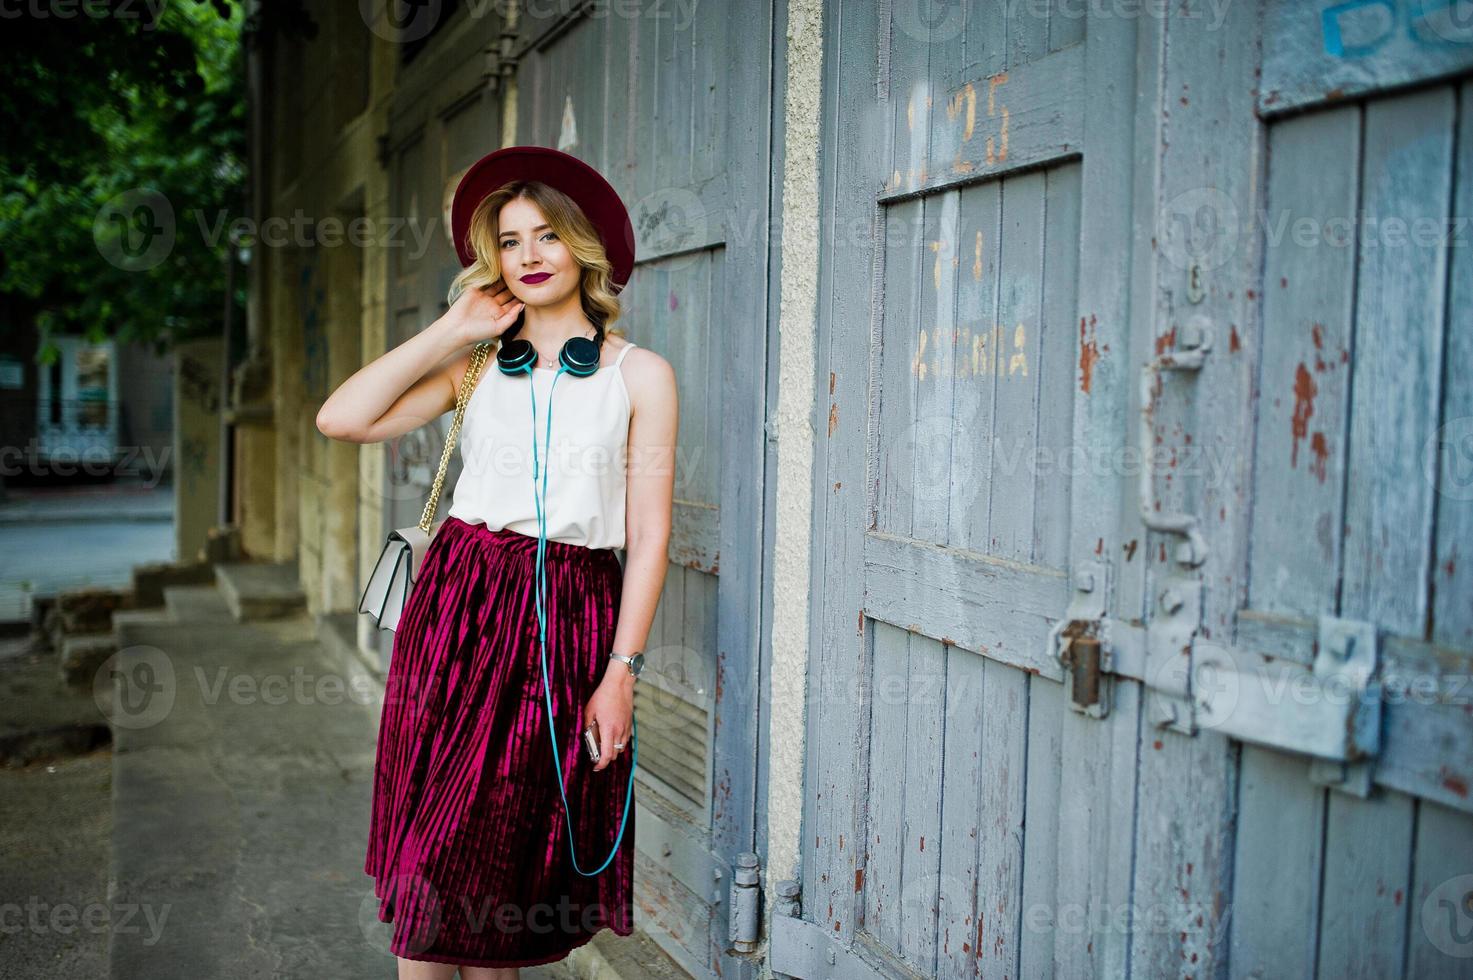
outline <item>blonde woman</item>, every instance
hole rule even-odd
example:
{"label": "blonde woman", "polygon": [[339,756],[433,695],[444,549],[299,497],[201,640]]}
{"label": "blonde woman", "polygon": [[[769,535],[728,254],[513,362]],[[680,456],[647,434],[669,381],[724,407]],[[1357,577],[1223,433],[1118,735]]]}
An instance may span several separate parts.
{"label": "blonde woman", "polygon": [[362,443],[394,438],[453,409],[477,343],[496,342],[471,390],[458,446],[463,464],[445,520],[428,547],[396,632],[379,735],[365,872],[372,876],[402,978],[516,978],[520,966],[556,961],[606,927],[623,936],[633,932],[633,772],[637,741],[632,696],[666,569],[678,417],[676,379],[666,359],[610,331],[635,262],[632,226],[620,197],[600,174],[573,156],[543,147],[508,147],[486,156],[467,171],[452,202],[452,229],[463,270],[452,284],[450,309],[427,329],[349,377],[322,406],[317,425],[328,436]]}

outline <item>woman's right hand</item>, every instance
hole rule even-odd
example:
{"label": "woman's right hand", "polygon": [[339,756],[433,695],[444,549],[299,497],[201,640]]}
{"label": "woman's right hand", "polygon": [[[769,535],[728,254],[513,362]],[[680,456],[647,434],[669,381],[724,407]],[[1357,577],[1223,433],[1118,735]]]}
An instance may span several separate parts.
{"label": "woman's right hand", "polygon": [[467,289],[459,295],[446,314],[460,332],[463,345],[474,344],[500,337],[517,320],[525,305],[511,293],[504,280],[498,280],[487,287]]}

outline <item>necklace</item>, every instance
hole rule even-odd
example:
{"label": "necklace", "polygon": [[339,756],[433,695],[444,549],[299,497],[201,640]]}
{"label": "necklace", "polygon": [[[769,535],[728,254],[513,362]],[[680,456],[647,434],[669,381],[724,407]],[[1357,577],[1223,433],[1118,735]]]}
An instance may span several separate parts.
{"label": "necklace", "polygon": [[[557,367],[559,363],[557,360],[548,361],[545,357],[543,360],[542,369],[551,369]],[[592,340],[594,338],[585,334],[586,339]]]}

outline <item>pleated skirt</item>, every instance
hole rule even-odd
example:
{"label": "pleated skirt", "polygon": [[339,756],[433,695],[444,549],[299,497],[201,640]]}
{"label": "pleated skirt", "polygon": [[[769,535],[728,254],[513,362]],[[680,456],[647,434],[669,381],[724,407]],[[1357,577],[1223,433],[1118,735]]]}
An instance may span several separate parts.
{"label": "pleated skirt", "polygon": [[[393,924],[390,952],[403,958],[492,967],[527,966],[556,961],[606,927],[622,937],[633,932],[632,888],[636,806],[631,804],[618,851],[602,872],[591,876],[611,852],[624,810],[633,753],[628,745],[605,770],[595,772],[581,740],[585,706],[608,669],[622,586],[622,568],[615,552],[548,540],[545,555],[548,680],[554,712],[553,726],[572,825],[565,816],[549,732],[535,601],[536,538],[448,516],[430,543],[396,631],[379,730],[365,871],[375,879],[380,921]],[[569,852],[569,833],[577,851],[577,869]]]}

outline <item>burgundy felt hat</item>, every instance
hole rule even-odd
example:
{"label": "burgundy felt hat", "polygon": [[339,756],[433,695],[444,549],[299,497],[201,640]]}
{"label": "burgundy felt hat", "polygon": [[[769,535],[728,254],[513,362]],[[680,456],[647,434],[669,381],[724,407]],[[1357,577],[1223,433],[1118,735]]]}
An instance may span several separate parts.
{"label": "burgundy felt hat", "polygon": [[597,231],[613,268],[612,281],[616,292],[626,284],[632,273],[635,259],[635,239],[631,219],[617,192],[597,170],[576,157],[553,148],[529,145],[504,147],[481,158],[468,169],[458,184],[452,200],[451,226],[457,254],[463,268],[475,260],[466,238],[473,211],[487,195],[509,181],[520,179],[538,180],[568,195],[583,211]]}

